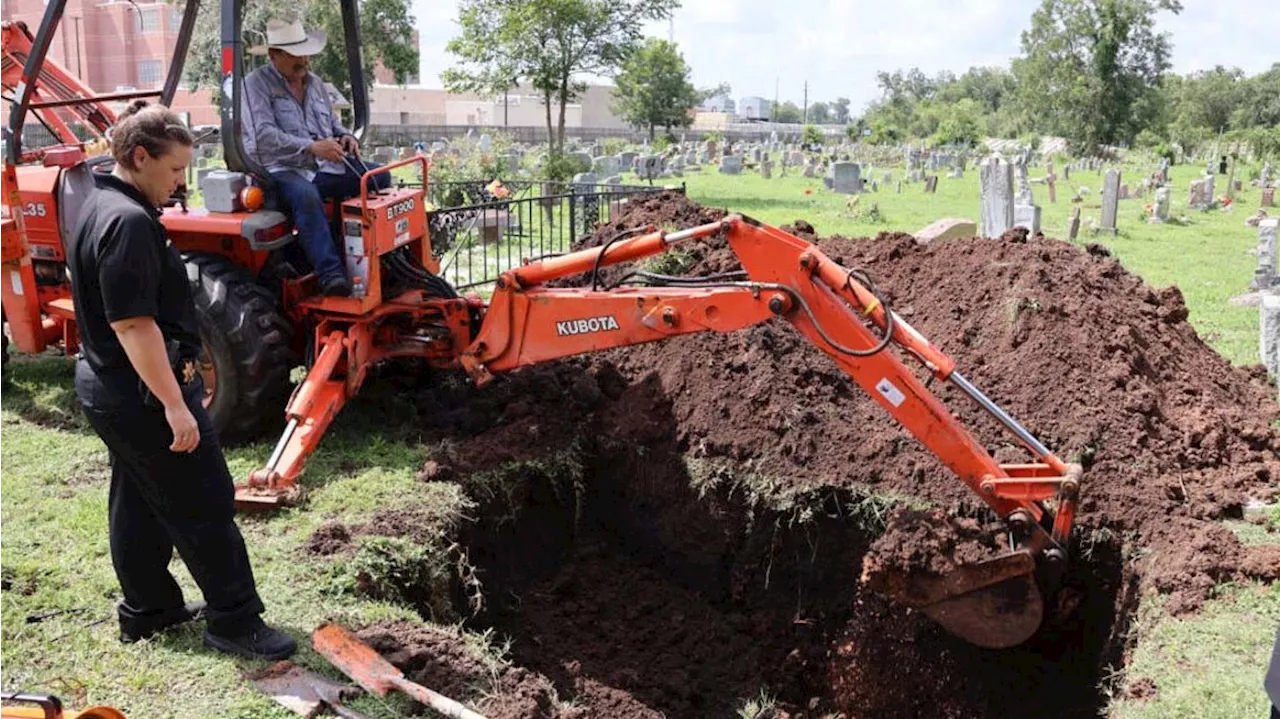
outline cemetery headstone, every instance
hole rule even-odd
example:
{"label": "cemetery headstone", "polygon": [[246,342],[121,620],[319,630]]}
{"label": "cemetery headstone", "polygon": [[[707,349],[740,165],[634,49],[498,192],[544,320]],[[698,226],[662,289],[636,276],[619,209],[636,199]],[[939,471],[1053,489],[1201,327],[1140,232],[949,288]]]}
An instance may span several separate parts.
{"label": "cemetery headstone", "polygon": [[1126,183],[1122,183],[1119,188],[1119,200],[1125,200],[1130,199],[1131,193],[1130,186]]}
{"label": "cemetery headstone", "polygon": [[1280,376],[1280,293],[1269,293],[1263,296],[1260,308],[1260,352],[1262,361],[1271,377]]}
{"label": "cemetery headstone", "polygon": [[[1207,180],[1203,178],[1198,180],[1191,180],[1188,193],[1188,209],[1195,210],[1207,209],[1209,203],[1208,199],[1209,195],[1205,187]],[[1205,177],[1212,177],[1210,174]]]}
{"label": "cemetery headstone", "polygon": [[656,179],[664,169],[661,155],[643,155],[636,158],[636,172],[639,179],[647,180]]}
{"label": "cemetery headstone", "polygon": [[617,174],[604,178],[604,184],[614,187],[619,187],[623,185],[623,179],[621,175],[615,175]]}
{"label": "cemetery headstone", "polygon": [[1254,278],[1250,284],[1250,289],[1261,290],[1268,290],[1274,285],[1280,284],[1277,278],[1277,259],[1278,243],[1277,232],[1280,227],[1280,218],[1267,218],[1258,223],[1257,264]]}
{"label": "cemetery headstone", "polygon": [[1152,214],[1147,222],[1151,223],[1163,223],[1168,221],[1170,200],[1170,191],[1168,187],[1162,186],[1156,189],[1152,210]]}
{"label": "cemetery headstone", "polygon": [[492,137],[488,133],[480,134],[478,145],[479,149],[482,153],[486,153],[490,151],[492,143]]}
{"label": "cemetery headstone", "polygon": [[1074,241],[1078,236],[1080,225],[1080,206],[1073,206],[1070,215],[1067,235],[1070,241]]}
{"label": "cemetery headstone", "polygon": [[736,175],[741,174],[743,167],[743,161],[741,155],[726,154],[721,158],[719,166],[719,172],[723,174]]}
{"label": "cemetery headstone", "polygon": [[594,173],[588,172],[575,174],[571,182],[575,185],[589,187],[597,184],[597,177]]}
{"label": "cemetery headstone", "polygon": [[896,192],[897,194],[901,194],[902,190],[902,180],[898,180],[896,184]]}
{"label": "cemetery headstone", "polygon": [[836,162],[831,165],[830,175],[831,181],[831,187],[835,192],[843,194],[858,194],[864,191],[863,182],[861,178],[861,168],[858,163],[850,162]]}
{"label": "cemetery headstone", "polygon": [[924,191],[927,193],[936,193],[938,179],[938,175],[930,175],[925,178],[925,186]]}
{"label": "cemetery headstone", "polygon": [[1273,207],[1275,204],[1275,196],[1276,188],[1266,188],[1262,190],[1261,205],[1263,207]]}
{"label": "cemetery headstone", "polygon": [[766,157],[761,161],[759,166],[761,177],[765,179],[771,179],[772,175],[772,162]]}
{"label": "cemetery headstone", "polygon": [[1035,204],[1028,173],[1026,154],[1022,154],[1011,165],[1016,182],[1016,191],[1013,227],[1026,227],[1031,234],[1038,234],[1040,230],[1041,208]]}
{"label": "cemetery headstone", "polygon": [[1118,210],[1118,203],[1121,198],[1121,186],[1120,182],[1121,174],[1119,170],[1113,169],[1107,171],[1105,178],[1102,199],[1102,230],[1113,234],[1117,232],[1116,222]]}
{"label": "cemetery headstone", "polygon": [[1014,225],[1014,202],[1013,169],[998,153],[982,161],[979,169],[981,193],[981,232],[984,237],[998,237]]}

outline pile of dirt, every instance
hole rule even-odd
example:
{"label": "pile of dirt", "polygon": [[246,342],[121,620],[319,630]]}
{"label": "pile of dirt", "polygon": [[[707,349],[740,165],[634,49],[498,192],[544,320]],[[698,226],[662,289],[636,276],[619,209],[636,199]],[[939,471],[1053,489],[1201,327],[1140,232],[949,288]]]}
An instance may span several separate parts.
{"label": "pile of dirt", "polygon": [[[1213,520],[1239,516],[1247,498],[1273,499],[1280,484],[1280,434],[1270,425],[1280,414],[1264,378],[1255,369],[1235,367],[1205,344],[1188,321],[1188,310],[1177,287],[1152,289],[1099,246],[1082,250],[1062,241],[1016,235],[998,239],[962,238],[922,245],[902,233],[883,233],[873,239],[823,238],[817,246],[844,266],[864,269],[885,292],[892,308],[959,363],[958,370],[1062,457],[1086,465],[1078,523],[1084,528],[1138,534],[1140,544],[1160,556],[1146,574],[1156,587],[1175,594],[1169,608],[1176,613],[1197,608],[1215,582],[1243,575],[1258,564],[1232,533]],[[824,354],[781,321],[726,335],[707,333],[611,352],[605,356],[631,379],[655,373],[673,404],[683,447],[690,455],[726,461],[791,484],[856,486],[923,498],[944,507],[973,504],[975,498],[941,463],[880,408]],[[935,384],[934,391],[1001,462],[1028,459],[999,425],[959,391]],[[736,270],[735,257],[722,242],[681,246],[690,253],[689,276]],[[644,223],[650,216],[700,218],[698,205],[676,194],[660,210],[645,206],[615,225]],[[1176,550],[1203,536],[1207,552],[1190,557]],[[582,245],[597,244],[609,234],[601,231]]]}
{"label": "pile of dirt", "polygon": [[[1130,615],[1142,590],[1165,592],[1174,613],[1195,611],[1218,581],[1280,574],[1280,552],[1244,547],[1218,520],[1239,515],[1247,498],[1273,499],[1280,481],[1280,435],[1271,427],[1278,410],[1257,370],[1234,368],[1197,336],[1177,288],[1150,289],[1100,247],[1080,248],[1040,237],[966,238],[919,245],[909,235],[884,233],[873,239],[821,238],[799,220],[790,228],[847,267],[865,269],[900,315],[958,361],[960,371],[1063,458],[1086,466],[1077,531],[1060,608],[1025,646],[997,652],[976,649],[858,583],[872,535],[850,517],[872,497],[914,497],[964,517],[981,517],[982,503],[823,353],[780,320],[728,335],[691,335],[511,373],[481,391],[459,385],[435,385],[421,396],[427,437],[449,441],[424,476],[452,476],[480,498],[479,524],[465,541],[496,606],[482,621],[515,638],[512,658],[589,714],[625,717],[725,715],[765,686],[792,717],[842,711],[850,717],[1093,715],[1104,703],[1107,668],[1121,663]],[[875,562],[941,571],[993,551],[987,525],[934,512],[896,512],[876,545]],[[667,230],[718,220],[725,214],[672,194],[633,202],[621,217],[580,244],[599,247],[623,229],[650,224]],[[1029,459],[999,425],[949,384],[933,382],[933,390],[1000,462]],[[678,271],[702,276],[740,269],[724,242],[681,245]],[[571,487],[546,478],[556,461],[570,466]],[[502,497],[483,476],[505,471]],[[558,716],[559,707],[530,709],[529,716]],[[629,268],[607,268],[605,282],[617,281]]]}

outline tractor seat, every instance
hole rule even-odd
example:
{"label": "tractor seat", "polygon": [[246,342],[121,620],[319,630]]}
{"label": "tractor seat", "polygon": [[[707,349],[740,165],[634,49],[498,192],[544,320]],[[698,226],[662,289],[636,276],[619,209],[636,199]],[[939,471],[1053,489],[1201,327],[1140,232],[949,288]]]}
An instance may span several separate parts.
{"label": "tractor seat", "polygon": [[75,232],[79,216],[86,200],[96,187],[92,171],[88,163],[81,161],[65,168],[61,174],[56,191],[58,218],[61,239],[65,248]]}

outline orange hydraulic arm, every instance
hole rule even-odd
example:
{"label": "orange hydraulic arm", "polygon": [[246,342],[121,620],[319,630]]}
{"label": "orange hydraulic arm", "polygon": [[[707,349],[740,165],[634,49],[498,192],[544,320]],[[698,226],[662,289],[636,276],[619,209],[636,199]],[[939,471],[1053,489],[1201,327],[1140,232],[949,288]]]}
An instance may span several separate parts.
{"label": "orange hydraulic arm", "polygon": [[[79,145],[81,141],[66,122],[67,117],[74,117],[99,140],[103,139],[105,131],[114,124],[116,117],[108,102],[114,96],[98,96],[71,73],[49,58],[45,57],[35,78],[24,75],[27,58],[35,49],[35,41],[24,22],[6,22],[0,24],[0,82],[8,98],[32,110],[36,115],[64,144]],[[23,152],[23,162],[37,161],[43,153],[42,148]]]}
{"label": "orange hydraulic arm", "polygon": [[[1027,547],[1061,557],[1070,534],[1081,469],[1063,462],[955,370],[955,363],[898,315],[886,310],[875,289],[801,239],[736,214],[720,222],[671,233],[653,232],[609,245],[522,266],[501,275],[478,337],[461,355],[461,365],[481,384],[494,373],[568,356],[707,330],[730,332],[776,317],[786,318],[928,448],[997,513],[1028,535]],[[545,288],[546,281],[656,254],[675,245],[724,232],[747,274],[744,282],[713,282],[694,287],[633,288],[599,291]],[[953,383],[1001,421],[1036,456],[1034,464],[1000,465],[893,352],[885,351],[891,343],[918,359],[936,378]],[[1047,517],[1043,500],[1058,498],[1056,515]]]}
{"label": "orange hydraulic arm", "polygon": [[[655,231],[519,267],[502,274],[487,308],[468,299],[429,299],[416,310],[436,317],[437,334],[379,338],[373,329],[379,317],[412,310],[412,303],[390,302],[379,307],[366,321],[321,327],[316,336],[316,363],[290,403],[289,426],[266,467],[252,474],[250,486],[236,496],[243,506],[275,504],[275,494],[294,491],[305,460],[345,401],[357,391],[368,363],[393,354],[418,354],[441,366],[461,366],[480,385],[497,373],[564,357],[705,331],[732,332],[778,317],[786,319],[833,360],[1009,524],[1026,549],[1055,561],[1064,560],[1081,478],[1081,467],[1064,463],[959,373],[953,361],[887,307],[870,280],[835,263],[809,242],[735,214],[719,222],[670,233]],[[675,245],[724,233],[746,272],[743,280],[683,278],[679,286],[614,288],[599,290],[547,288],[548,281],[658,254]],[[890,349],[893,344],[922,363],[937,379],[953,383],[1006,426],[1035,457],[1032,463],[1000,465]],[[485,312],[473,341],[466,315],[477,308]],[[1056,499],[1052,513],[1043,502]]]}

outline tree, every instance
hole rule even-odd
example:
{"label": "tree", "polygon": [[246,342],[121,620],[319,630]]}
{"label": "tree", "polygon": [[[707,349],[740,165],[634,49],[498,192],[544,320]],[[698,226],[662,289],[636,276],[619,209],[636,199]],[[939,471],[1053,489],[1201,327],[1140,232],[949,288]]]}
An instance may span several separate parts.
{"label": "tree", "polygon": [[831,120],[831,113],[830,108],[825,102],[815,102],[808,107],[807,122],[814,124],[828,124]]}
{"label": "tree", "polygon": [[[332,0],[251,0],[245,3],[242,25],[248,46],[263,43],[267,21],[273,17],[289,20],[302,16],[308,30],[323,29],[329,38],[324,51],[311,59],[312,70],[345,96],[350,97],[351,80],[348,71],[343,40],[344,35],[340,11]],[[410,0],[363,0],[360,4],[360,29],[365,87],[373,87],[375,66],[380,62],[393,72],[400,83],[418,72],[419,54],[413,43],[413,23],[410,14]],[[219,4],[206,2],[200,8],[184,71],[184,79],[191,88],[213,88],[216,99],[221,100],[221,33]],[[254,57],[248,61],[255,66],[266,59]]]}
{"label": "tree", "polygon": [[[500,93],[524,80],[543,96],[550,148],[554,154],[563,150],[566,108],[587,86],[574,78],[580,74],[611,75],[639,45],[643,22],[668,18],[681,0],[460,0],[458,22],[462,32],[448,43],[447,50],[458,58],[459,64],[441,74],[447,89],[454,92]],[[552,103],[559,104],[558,122],[552,123]]]}
{"label": "tree", "polygon": [[848,123],[850,118],[850,99],[841,97],[836,100],[831,107],[834,114],[834,123],[844,125]]}
{"label": "tree", "polygon": [[649,38],[644,44],[623,62],[621,71],[615,78],[616,88],[614,94],[617,101],[615,109],[625,121],[636,127],[647,128],[650,140],[654,140],[656,128],[688,127],[693,122],[691,111],[706,99],[727,93],[727,88],[721,87],[699,92],[690,81],[691,70],[674,44],[661,39]]}
{"label": "tree", "polygon": [[790,101],[784,101],[774,105],[773,122],[784,123],[792,123],[799,124],[802,120],[802,110],[794,103]]}
{"label": "tree", "polygon": [[942,118],[932,140],[939,145],[955,145],[969,147],[976,145],[980,139],[980,126],[981,118],[978,105],[973,99],[965,98],[954,103],[942,106]]}
{"label": "tree", "polygon": [[1022,57],[1015,59],[1012,67],[1018,83],[1019,105],[1027,115],[1037,118],[1038,129],[1065,136],[1078,148],[1088,150],[1104,144],[1132,141],[1138,131],[1151,122],[1157,105],[1149,100],[1170,66],[1170,42],[1167,33],[1156,33],[1155,16],[1159,10],[1181,12],[1180,0],[1044,0],[1033,14],[1031,28],[1021,34]]}
{"label": "tree", "polygon": [[806,124],[803,128],[801,138],[803,144],[812,147],[819,147],[825,143],[825,135],[816,125],[810,124]]}

